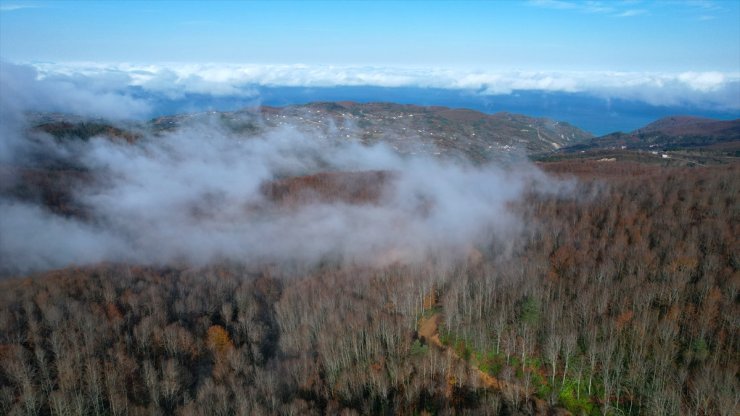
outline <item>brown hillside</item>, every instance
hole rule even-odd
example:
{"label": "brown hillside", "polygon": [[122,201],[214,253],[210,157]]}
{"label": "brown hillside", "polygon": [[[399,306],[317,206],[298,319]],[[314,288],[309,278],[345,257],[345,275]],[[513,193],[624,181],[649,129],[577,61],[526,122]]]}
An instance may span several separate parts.
{"label": "brown hillside", "polygon": [[268,199],[281,205],[291,206],[313,202],[343,202],[353,204],[370,204],[377,203],[381,198],[384,190],[389,182],[396,178],[396,173],[388,171],[377,171],[341,172],[327,172],[272,181],[262,185],[261,191]]}

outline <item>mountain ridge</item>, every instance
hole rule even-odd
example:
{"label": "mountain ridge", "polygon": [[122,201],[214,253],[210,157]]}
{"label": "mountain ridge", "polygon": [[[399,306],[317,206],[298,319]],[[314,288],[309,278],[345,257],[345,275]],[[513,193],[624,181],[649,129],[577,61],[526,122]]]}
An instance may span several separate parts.
{"label": "mountain ridge", "polygon": [[486,113],[473,109],[438,106],[427,106],[386,102],[320,101],[306,104],[252,107],[234,111],[214,111],[178,114],[154,118],[145,123],[111,123],[106,120],[56,114],[35,114],[32,118],[33,130],[48,133],[59,139],[80,138],[84,140],[100,135],[132,143],[148,131],[162,132],[179,128],[200,121],[217,119],[239,134],[253,136],[268,128],[290,125],[326,137],[357,140],[364,144],[388,143],[395,151],[404,154],[426,154],[436,157],[448,154],[481,163],[523,154],[540,157],[544,155],[613,150],[637,150],[662,151],[686,149],[716,150],[736,157],[740,149],[740,119],[725,120],[683,115],[664,117],[629,132],[615,132],[597,137],[566,122],[508,112]]}
{"label": "mountain ridge", "polygon": [[721,120],[689,116],[672,116],[662,118],[630,132],[616,132],[586,140],[581,143],[564,148],[561,152],[593,151],[610,149],[653,150],[664,150],[701,149],[720,150],[730,152],[740,151],[740,119],[730,120]]}
{"label": "mountain ridge", "polygon": [[401,154],[426,154],[432,156],[451,156],[470,160],[476,163],[505,159],[523,154],[534,154],[550,151],[591,138],[592,134],[566,122],[505,112],[489,114],[470,109],[381,102],[365,103],[351,101],[319,102],[281,107],[264,106],[232,112],[214,112],[184,115],[165,116],[154,119],[151,123],[155,128],[170,129],[194,120],[216,116],[253,135],[265,127],[298,126],[314,134],[341,140],[354,139],[368,145],[384,142]]}

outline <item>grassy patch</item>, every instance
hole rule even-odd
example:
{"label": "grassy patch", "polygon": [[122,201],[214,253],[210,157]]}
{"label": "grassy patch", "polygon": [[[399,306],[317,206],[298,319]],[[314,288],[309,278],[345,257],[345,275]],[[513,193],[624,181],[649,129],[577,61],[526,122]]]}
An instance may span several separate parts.
{"label": "grassy patch", "polygon": [[565,383],[560,390],[558,398],[559,400],[559,404],[567,409],[574,414],[586,414],[590,415],[599,412],[598,406],[594,406],[589,397],[581,391],[580,398],[577,392],[577,385],[573,380],[567,379]]}
{"label": "grassy patch", "polygon": [[418,356],[425,355],[428,351],[429,347],[425,344],[422,344],[419,339],[415,340],[411,346],[410,352],[412,356]]}

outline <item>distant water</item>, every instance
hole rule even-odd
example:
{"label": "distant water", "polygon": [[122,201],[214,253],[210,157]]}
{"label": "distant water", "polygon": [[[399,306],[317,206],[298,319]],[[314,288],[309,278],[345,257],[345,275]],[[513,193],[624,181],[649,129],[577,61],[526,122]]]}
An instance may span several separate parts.
{"label": "distant water", "polygon": [[328,87],[324,88],[288,87],[256,87],[257,95],[253,97],[215,97],[207,95],[191,94],[175,99],[163,97],[147,96],[154,104],[155,116],[187,112],[214,111],[229,111],[256,105],[282,106],[320,101],[392,102],[404,104],[431,105],[472,109],[487,113],[494,113],[503,111],[564,121],[596,135],[601,135],[617,131],[632,131],[662,117],[673,115],[689,115],[722,119],[740,118],[739,112],[700,109],[687,106],[654,106],[643,102],[618,99],[606,99],[582,93],[573,93],[530,91],[519,91],[506,95],[482,95],[474,91],[410,87],[389,88],[381,87]]}

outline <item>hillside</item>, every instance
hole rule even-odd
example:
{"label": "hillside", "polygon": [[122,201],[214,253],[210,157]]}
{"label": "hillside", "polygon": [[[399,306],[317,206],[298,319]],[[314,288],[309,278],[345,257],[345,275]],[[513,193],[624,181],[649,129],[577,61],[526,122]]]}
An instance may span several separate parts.
{"label": "hillside", "polygon": [[[123,126],[56,115],[40,115],[25,133],[28,146],[0,169],[3,236],[0,290],[0,414],[472,414],[541,415],[736,414],[738,393],[737,326],[738,245],[740,164],[730,155],[704,168],[677,150],[605,149],[560,153],[548,149],[536,165],[516,157],[514,129],[532,126],[525,149],[551,147],[541,137],[577,137],[568,125],[508,114],[485,115],[474,111],[386,104],[321,103],[304,106],[176,116]],[[678,118],[640,128],[642,137],[682,137],[682,131],[720,139],[734,135],[734,125]],[[479,146],[499,143],[498,151],[476,152]],[[392,150],[357,145],[386,141]]]}
{"label": "hillside", "polygon": [[[472,414],[507,415],[598,414],[659,415],[692,414],[737,415],[738,379],[737,342],[738,226],[739,171],[737,164],[702,168],[666,167],[638,163],[578,161],[541,164],[551,175],[580,178],[572,195],[532,192],[512,207],[530,227],[513,241],[477,245],[471,255],[448,265],[432,259],[415,266],[396,264],[378,268],[348,266],[328,260],[312,268],[220,262],[200,268],[179,264],[161,266],[109,263],[68,268],[0,281],[0,412],[4,414],[39,413],[174,414]],[[334,174],[275,181],[275,201],[289,201],[306,189],[341,192],[344,177]],[[352,198],[364,178],[385,177],[381,171],[349,176],[351,203],[372,203],[372,199]]]}
{"label": "hillside", "polygon": [[649,124],[644,127],[628,133],[619,132],[596,138],[563,148],[560,152],[568,152],[621,149],[655,151],[688,150],[713,150],[731,153],[740,152],[740,119],[726,121],[684,116],[676,116],[661,119]]}
{"label": "hillside", "polygon": [[384,171],[360,171],[358,172],[326,172],[266,182],[261,186],[261,190],[268,200],[281,206],[293,206],[317,202],[341,202],[351,204],[374,204],[378,203],[388,183],[394,180],[394,172]]}
{"label": "hillside", "polygon": [[259,111],[251,110],[244,111],[185,115],[158,118],[151,123],[154,129],[171,129],[207,118],[217,117],[222,122],[244,135],[253,135],[270,128],[288,126],[319,133],[326,138],[336,140],[356,140],[365,144],[384,142],[401,154],[422,154],[483,162],[491,160],[504,160],[529,154],[550,151],[588,139],[592,135],[564,122],[509,113],[487,114],[473,110],[384,103],[327,102],[285,107],[261,107]]}
{"label": "hillside", "polygon": [[[0,196],[42,204],[57,214],[80,217],[88,216],[83,203],[75,198],[73,188],[95,186],[95,178],[80,161],[77,141],[87,142],[96,136],[124,145],[134,145],[144,137],[149,141],[162,139],[165,135],[188,129],[201,130],[205,127],[232,134],[237,138],[253,138],[287,129],[294,129],[320,144],[357,142],[366,145],[385,143],[392,151],[404,156],[424,156],[479,164],[491,161],[507,161],[520,159],[529,154],[546,152],[590,138],[589,134],[565,123],[507,113],[487,114],[472,110],[383,103],[362,104],[350,102],[325,103],[283,107],[263,107],[235,112],[211,112],[161,117],[146,123],[113,123],[100,119],[88,119],[72,115],[37,113],[28,114],[30,127],[24,140],[32,144],[24,158],[0,166]],[[45,142],[48,133],[57,148],[64,151],[50,151]],[[316,172],[297,172],[301,174]]]}
{"label": "hillside", "polygon": [[592,135],[566,123],[546,119],[508,113],[487,114],[472,110],[441,107],[426,107],[385,103],[360,104],[349,102],[341,102],[336,104],[318,103],[301,107],[316,115],[325,114],[335,118],[354,121],[362,130],[361,140],[371,143],[385,140],[393,136],[398,142],[393,145],[403,146],[403,141],[415,139],[426,144],[431,142],[442,152],[461,152],[473,160],[484,160],[500,158],[499,153],[517,152],[534,153],[555,149],[587,139]]}

